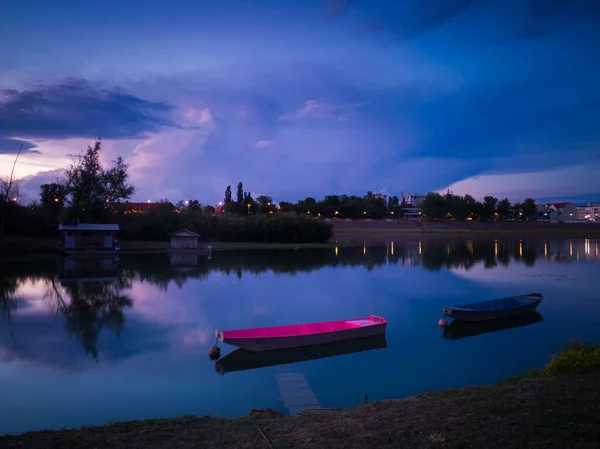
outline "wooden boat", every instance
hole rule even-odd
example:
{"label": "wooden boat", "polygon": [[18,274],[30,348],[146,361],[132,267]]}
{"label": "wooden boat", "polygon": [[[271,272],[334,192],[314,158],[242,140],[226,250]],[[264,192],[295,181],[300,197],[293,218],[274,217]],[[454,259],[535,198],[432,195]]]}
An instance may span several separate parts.
{"label": "wooden boat", "polygon": [[349,354],[377,349],[387,348],[387,343],[385,333],[373,336],[320,345],[258,352],[244,349],[237,349],[219,360],[215,364],[215,368],[218,374],[223,375],[227,373],[302,362]]}
{"label": "wooden boat", "polygon": [[542,299],[542,295],[538,293],[529,293],[529,294],[474,303],[446,308],[442,308],[444,315],[456,319],[468,321],[485,321],[507,317],[535,311],[539,305]]}
{"label": "wooden boat", "polygon": [[538,312],[532,312],[488,321],[476,322],[470,322],[462,320],[454,320],[444,331],[442,338],[449,340],[454,340],[471,337],[488,333],[500,331],[529,325],[543,321],[543,316]]}
{"label": "wooden boat", "polygon": [[237,330],[217,330],[217,340],[235,346],[252,351],[260,351],[292,348],[337,342],[351,339],[367,337],[385,333],[387,321],[383,318],[372,315],[366,318],[279,326]]}

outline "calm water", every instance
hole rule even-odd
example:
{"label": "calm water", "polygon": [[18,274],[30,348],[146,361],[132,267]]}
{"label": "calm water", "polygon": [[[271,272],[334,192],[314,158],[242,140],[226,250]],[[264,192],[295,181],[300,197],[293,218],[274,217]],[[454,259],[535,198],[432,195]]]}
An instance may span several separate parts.
{"label": "calm water", "polygon": [[[380,246],[302,251],[219,252],[209,258],[171,259],[166,255],[104,259],[64,259],[0,265],[0,383],[4,386],[0,408],[0,434],[37,429],[99,424],[109,421],[210,414],[226,417],[247,415],[252,408],[277,408],[287,413],[295,411],[282,380],[292,374],[306,381],[322,407],[349,407],[362,403],[367,393],[370,400],[402,397],[429,390],[489,384],[545,363],[550,353],[571,337],[600,340],[599,241],[555,238],[462,241],[438,237],[429,240],[408,237]],[[276,364],[278,358],[235,360],[230,357],[222,361],[223,376],[207,355],[216,328],[229,329],[357,317],[377,314],[389,319],[386,348],[379,342],[367,343],[364,351],[287,364],[245,370],[256,363]],[[486,328],[457,329],[445,338],[437,326],[441,307],[534,291],[545,294],[536,322],[485,334]],[[235,349],[221,345],[223,358]],[[291,353],[285,357],[302,359],[306,354]],[[350,345],[336,352],[358,350]]]}

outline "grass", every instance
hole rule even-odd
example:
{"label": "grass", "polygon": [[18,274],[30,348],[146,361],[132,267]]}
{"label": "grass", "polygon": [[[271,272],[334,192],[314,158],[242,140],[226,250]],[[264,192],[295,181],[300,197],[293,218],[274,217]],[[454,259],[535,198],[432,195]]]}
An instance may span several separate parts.
{"label": "grass", "polygon": [[600,350],[597,344],[574,341],[553,355],[544,368],[528,374],[527,378],[486,387],[473,387],[422,394],[404,399],[381,401],[343,411],[335,411],[287,417],[253,411],[251,416],[235,419],[222,419],[211,417],[189,417],[126,422],[70,430],[31,432],[22,435],[0,437],[0,446],[4,448],[136,448],[157,448],[161,447],[254,449],[277,448],[411,448],[422,449],[445,448],[502,448],[595,447],[600,439],[600,409],[597,404],[600,400]]}
{"label": "grass", "polygon": [[600,373],[600,345],[594,342],[585,342],[578,340],[571,340],[569,343],[558,349],[556,353],[551,356],[549,362],[542,368],[532,367],[525,372],[506,381],[513,381],[547,376],[566,375],[578,375],[592,373]]}

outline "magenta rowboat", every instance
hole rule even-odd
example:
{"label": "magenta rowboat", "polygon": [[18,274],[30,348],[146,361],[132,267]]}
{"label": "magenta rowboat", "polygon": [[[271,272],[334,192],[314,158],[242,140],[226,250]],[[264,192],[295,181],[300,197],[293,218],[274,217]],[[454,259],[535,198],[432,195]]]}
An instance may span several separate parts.
{"label": "magenta rowboat", "polygon": [[338,342],[351,339],[374,336],[385,333],[387,321],[383,318],[372,315],[366,318],[280,326],[226,331],[217,331],[217,340],[235,346],[252,351],[260,351],[292,348]]}

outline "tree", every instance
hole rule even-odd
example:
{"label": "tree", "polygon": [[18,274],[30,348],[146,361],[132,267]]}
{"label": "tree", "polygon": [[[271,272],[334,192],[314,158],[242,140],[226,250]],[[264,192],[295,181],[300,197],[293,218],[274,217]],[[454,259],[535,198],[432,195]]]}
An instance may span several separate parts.
{"label": "tree", "polygon": [[102,172],[102,187],[101,196],[104,204],[110,204],[125,199],[129,199],[135,193],[135,189],[133,185],[127,183],[129,165],[120,156],[112,162],[112,167]]}
{"label": "tree", "polygon": [[483,207],[484,219],[493,219],[496,211],[496,206],[498,202],[498,199],[494,197],[490,196],[485,196],[484,198]]}
{"label": "tree", "polygon": [[14,177],[14,171],[21,152],[22,150],[23,144],[21,144],[14,161],[10,175],[7,179],[0,178],[0,236],[3,233],[6,221],[6,217],[11,206],[11,204],[17,201],[19,192],[18,185]]}
{"label": "tree", "polygon": [[85,154],[80,159],[75,161],[67,170],[67,180],[71,180],[70,185],[71,200],[70,202],[73,214],[78,217],[85,214],[97,219],[112,203],[125,199],[129,199],[135,192],[134,186],[127,183],[128,175],[128,166],[120,156],[114,161],[109,169],[105,169],[100,161],[101,139],[97,138],[93,146],[89,146]]}
{"label": "tree", "polygon": [[522,204],[522,208],[523,214],[527,220],[529,220],[536,215],[537,211],[537,207],[534,199],[530,198],[526,198]]}
{"label": "tree", "polygon": [[501,220],[504,220],[510,217],[511,213],[511,204],[508,198],[504,198],[498,203],[497,207],[497,211],[498,215]]}
{"label": "tree", "polygon": [[445,218],[446,214],[446,198],[438,193],[436,192],[430,192],[424,196],[420,204],[420,208],[427,219],[436,219]]}
{"label": "tree", "polygon": [[231,185],[229,185],[226,187],[224,199],[224,204],[226,205],[232,202],[232,194]]}
{"label": "tree", "polygon": [[519,219],[521,216],[522,218],[522,204],[518,202],[511,206],[511,216],[514,218]]}
{"label": "tree", "polygon": [[295,206],[293,203],[284,201],[281,201],[279,204],[279,210],[281,213],[285,213],[292,212],[295,210]]}
{"label": "tree", "polygon": [[275,210],[275,206],[273,204],[273,199],[270,197],[265,195],[261,195],[257,197],[256,201],[258,204],[258,213],[267,214],[269,214]]}
{"label": "tree", "polygon": [[237,203],[239,204],[243,204],[244,200],[244,196],[243,183],[240,181],[237,186]]}

